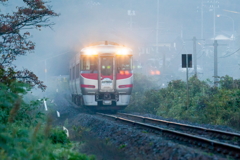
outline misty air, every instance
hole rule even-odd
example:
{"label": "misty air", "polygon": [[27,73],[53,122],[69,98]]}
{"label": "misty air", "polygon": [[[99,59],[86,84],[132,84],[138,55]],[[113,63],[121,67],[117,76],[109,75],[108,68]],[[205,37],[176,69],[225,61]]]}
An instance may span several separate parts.
{"label": "misty air", "polygon": [[240,0],[83,0],[0,0],[0,159],[7,160],[14,159],[18,160],[35,159],[44,160],[48,159],[59,160],[163,160],[209,160],[240,159],[240,4]]}

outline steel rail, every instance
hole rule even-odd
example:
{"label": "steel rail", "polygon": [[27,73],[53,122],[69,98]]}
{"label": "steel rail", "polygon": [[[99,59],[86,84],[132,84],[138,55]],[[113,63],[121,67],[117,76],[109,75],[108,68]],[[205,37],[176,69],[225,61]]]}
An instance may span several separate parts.
{"label": "steel rail", "polygon": [[233,145],[212,140],[198,136],[192,135],[187,133],[183,133],[181,132],[163,128],[140,122],[138,122],[120,117],[115,116],[101,113],[96,113],[96,114],[112,119],[116,121],[120,121],[127,124],[131,124],[134,126],[138,126],[154,133],[160,133],[162,136],[178,140],[189,143],[208,150],[211,151],[216,151],[216,152],[224,155],[228,155],[234,158],[240,158],[240,147],[238,146]]}
{"label": "steel rail", "polygon": [[235,137],[239,140],[240,140],[240,134],[235,133],[231,132],[222,131],[220,130],[210,129],[202,127],[191,125],[174,122],[163,120],[150,118],[136,115],[123,113],[119,113],[117,114],[121,115],[134,118],[137,119],[135,118],[142,120],[142,122],[146,123],[148,122],[157,124],[161,124],[178,129],[186,130],[190,131],[194,131],[200,133],[204,133],[212,135],[216,135],[221,136],[222,139],[226,139],[228,140]]}

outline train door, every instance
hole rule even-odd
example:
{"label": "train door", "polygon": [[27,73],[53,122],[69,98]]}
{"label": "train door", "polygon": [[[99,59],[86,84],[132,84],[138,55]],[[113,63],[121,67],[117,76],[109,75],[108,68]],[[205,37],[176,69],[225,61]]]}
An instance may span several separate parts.
{"label": "train door", "polygon": [[113,56],[99,56],[99,85],[98,83],[99,88],[99,92],[114,92],[115,88],[116,81],[115,70],[115,57]]}

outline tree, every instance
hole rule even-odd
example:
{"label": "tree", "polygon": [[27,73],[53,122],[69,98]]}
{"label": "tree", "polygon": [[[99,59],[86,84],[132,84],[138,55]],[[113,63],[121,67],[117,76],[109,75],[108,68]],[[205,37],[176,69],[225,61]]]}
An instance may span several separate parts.
{"label": "tree", "polygon": [[[17,79],[19,81],[26,82],[43,90],[47,87],[38,78],[34,73],[26,69],[20,71],[15,69],[17,68],[11,63],[16,59],[17,56],[25,55],[34,51],[35,44],[30,39],[30,34],[29,30],[34,28],[39,30],[43,27],[51,27],[55,23],[50,22],[49,18],[54,17],[59,15],[52,10],[50,6],[46,6],[46,2],[39,0],[22,0],[27,6],[17,7],[16,8],[17,11],[12,13],[0,14],[0,82],[5,84],[9,83],[9,81]],[[0,0],[1,4],[0,5],[8,5],[5,3],[9,0]]]}

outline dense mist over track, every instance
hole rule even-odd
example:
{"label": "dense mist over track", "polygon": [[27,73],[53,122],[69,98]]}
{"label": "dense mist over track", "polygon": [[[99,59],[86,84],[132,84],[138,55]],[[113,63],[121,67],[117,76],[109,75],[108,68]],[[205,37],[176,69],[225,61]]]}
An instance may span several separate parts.
{"label": "dense mist over track", "polygon": [[[239,71],[239,65],[240,61],[239,52],[235,54],[231,54],[239,48],[239,34],[240,2],[237,0],[218,0],[214,1],[200,0],[123,0],[119,1],[115,0],[52,0],[49,4],[60,16],[53,20],[55,24],[52,28],[45,28],[40,31],[31,31],[32,39],[36,44],[36,48],[35,53],[30,54],[26,57],[19,57],[16,63],[19,68],[25,67],[33,70],[43,81],[46,77],[64,75],[68,74],[68,63],[73,54],[89,43],[105,40],[115,41],[133,48],[136,59],[140,58],[145,60],[150,59],[156,59],[161,71],[165,63],[165,72],[173,77],[172,79],[185,79],[185,71],[180,69],[181,63],[181,54],[192,53],[192,39],[194,35],[199,39],[205,39],[197,41],[197,46],[199,74],[201,79],[212,78],[213,74],[213,46],[204,46],[204,44],[213,44],[213,37],[221,36],[225,39],[218,42],[226,45],[218,48],[219,54],[219,75],[222,76],[228,74],[236,78],[240,78]],[[8,2],[9,7],[14,11],[14,6],[18,4],[17,0]],[[169,45],[167,51],[161,48],[163,44]],[[3,9],[2,12],[7,12],[7,9]],[[151,62],[145,61],[146,64]],[[165,61],[163,59],[165,53]]]}

